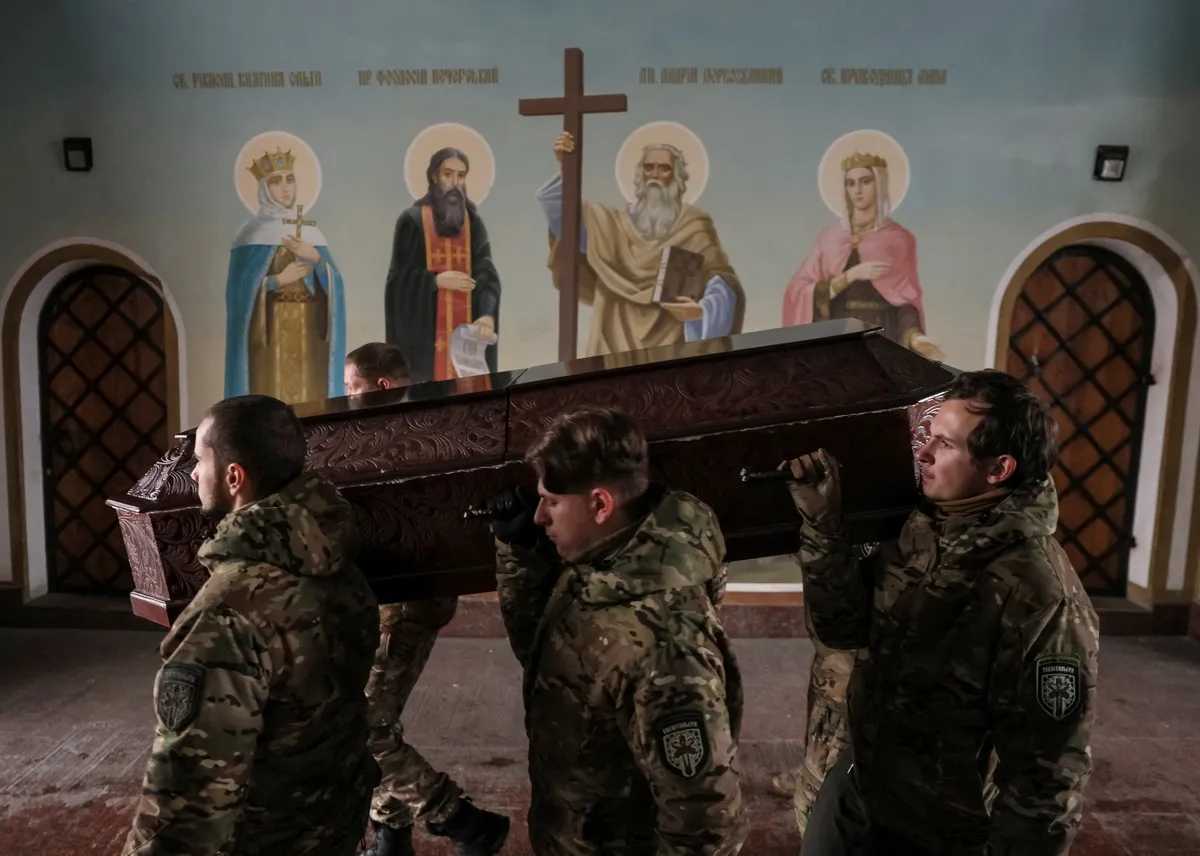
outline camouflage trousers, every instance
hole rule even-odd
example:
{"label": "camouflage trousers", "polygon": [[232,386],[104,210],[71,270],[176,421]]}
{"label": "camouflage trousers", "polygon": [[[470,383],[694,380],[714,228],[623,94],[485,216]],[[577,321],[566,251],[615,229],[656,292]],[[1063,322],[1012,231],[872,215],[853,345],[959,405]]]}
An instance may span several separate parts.
{"label": "camouflage trousers", "polygon": [[798,768],[775,777],[775,789],[792,795],[798,829],[803,836],[810,813],[826,777],[849,742],[846,699],[850,675],[857,657],[862,656],[865,652],[835,650],[823,645],[815,635],[806,610],[806,621],[814,651],[807,696],[807,718],[804,760]]}
{"label": "camouflage trousers", "polygon": [[912,842],[895,832],[872,822],[862,797],[853,763],[852,750],[843,753],[829,771],[820,797],[811,810],[809,832],[802,842],[801,856],[984,856],[985,848],[958,848],[933,851]]}
{"label": "camouflage trousers", "polygon": [[531,798],[527,818],[531,852],[535,856],[600,856],[604,854],[620,854],[624,856],[657,856],[659,845],[656,830],[657,808],[648,782],[635,771],[629,771],[627,776],[611,775],[622,768],[618,760],[603,777],[606,781],[572,782],[572,777],[546,771],[531,755],[530,762]]}
{"label": "camouflage trousers", "polygon": [[373,796],[370,814],[373,821],[394,827],[411,826],[417,817],[438,823],[453,813],[463,792],[447,774],[436,770],[405,740],[401,718],[406,703],[428,660],[439,632],[455,615],[458,598],[450,597],[380,605],[380,642],[366,690],[370,729],[369,746],[382,772],[381,781]]}

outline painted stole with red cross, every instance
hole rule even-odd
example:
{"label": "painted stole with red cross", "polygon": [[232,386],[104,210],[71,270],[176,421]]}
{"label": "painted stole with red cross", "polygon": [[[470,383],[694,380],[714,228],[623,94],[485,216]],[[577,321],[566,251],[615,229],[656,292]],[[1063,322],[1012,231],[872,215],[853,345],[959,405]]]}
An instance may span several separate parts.
{"label": "painted stole with red cross", "polygon": [[[450,347],[452,333],[459,325],[471,323],[471,292],[446,289],[438,289],[435,335],[434,380],[452,379],[457,377],[451,358]],[[464,225],[459,234],[453,237],[441,237],[435,231],[431,205],[422,205],[422,220],[426,252],[427,270],[436,273],[455,271],[471,276],[470,227],[470,217],[464,218]]]}

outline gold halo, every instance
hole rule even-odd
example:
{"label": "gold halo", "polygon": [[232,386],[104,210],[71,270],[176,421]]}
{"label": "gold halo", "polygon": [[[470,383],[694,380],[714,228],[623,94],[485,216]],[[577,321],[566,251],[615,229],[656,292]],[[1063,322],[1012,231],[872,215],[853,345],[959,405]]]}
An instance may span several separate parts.
{"label": "gold halo", "polygon": [[645,145],[666,143],[675,146],[683,153],[689,175],[683,201],[695,205],[705,188],[709,177],[709,160],[705,147],[697,135],[687,127],[674,121],[658,121],[645,124],[634,131],[628,136],[618,152],[615,165],[616,179],[622,194],[629,203],[635,203],[634,176],[643,155]]}
{"label": "gold halo", "polygon": [[829,146],[821,160],[818,170],[818,178],[821,196],[828,208],[839,218],[846,217],[844,177],[841,167],[843,159],[857,153],[878,155],[888,162],[888,191],[892,213],[898,209],[908,191],[910,180],[910,169],[908,157],[898,142],[883,131],[865,129],[851,132],[840,137]]}
{"label": "gold halo", "polygon": [[302,205],[306,214],[311,212],[319,196],[322,180],[320,163],[311,147],[300,138],[286,131],[268,131],[255,136],[244,145],[239,153],[234,166],[234,184],[239,197],[248,210],[255,216],[258,212],[258,183],[249,168],[253,161],[267,152],[273,153],[277,147],[285,152],[289,150],[293,153],[297,191],[296,206]]}
{"label": "gold halo", "polygon": [[442,123],[427,127],[414,138],[405,155],[404,170],[407,187],[414,200],[427,194],[428,186],[426,174],[431,156],[442,148],[452,147],[463,151],[471,162],[466,180],[468,198],[477,205],[486,198],[495,179],[495,158],[487,141],[474,129],[458,123]]}

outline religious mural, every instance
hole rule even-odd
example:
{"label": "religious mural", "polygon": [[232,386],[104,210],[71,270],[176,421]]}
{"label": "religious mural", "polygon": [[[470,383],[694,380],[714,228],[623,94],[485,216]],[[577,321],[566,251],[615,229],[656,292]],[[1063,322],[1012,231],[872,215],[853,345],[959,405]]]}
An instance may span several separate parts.
{"label": "religious mural", "polygon": [[917,271],[917,247],[914,235],[893,219],[909,188],[909,160],[898,142],[882,131],[860,130],[843,135],[827,148],[818,168],[819,187],[824,202],[839,220],[821,231],[810,254],[788,284],[783,300],[783,326],[852,317],[883,327],[885,336],[930,358],[941,358],[941,351],[926,335],[922,289]]}
{"label": "religious mural", "polygon": [[[580,249],[579,300],[593,309],[586,354],[592,356],[741,333],[746,301],[742,286],[722,246],[711,216],[695,205],[708,181],[709,157],[701,141],[688,127],[675,122],[659,121],[639,127],[623,143],[616,160],[616,180],[628,205],[619,208],[595,202],[582,202]],[[548,263],[556,289],[560,285],[556,257],[562,225],[563,183],[561,172],[563,155],[575,150],[573,135],[562,131],[552,146],[561,170],[536,192],[549,228],[551,252]]]}
{"label": "religious mural", "polygon": [[396,220],[390,261],[384,290],[386,341],[403,349],[414,383],[496,371],[501,287],[484,221],[477,207],[486,197],[495,178],[495,162],[486,140],[472,128],[447,122],[427,128],[414,138],[405,159],[405,175],[409,192],[416,200]]}
{"label": "religious mural", "polygon": [[253,217],[240,228],[232,242],[226,285],[226,336],[225,395],[266,394],[291,404],[343,395],[343,363],[345,355],[345,313],[342,275],[315,220],[308,219],[321,190],[321,168],[314,151],[301,139],[281,130],[257,135],[243,146],[235,162],[234,188]]}

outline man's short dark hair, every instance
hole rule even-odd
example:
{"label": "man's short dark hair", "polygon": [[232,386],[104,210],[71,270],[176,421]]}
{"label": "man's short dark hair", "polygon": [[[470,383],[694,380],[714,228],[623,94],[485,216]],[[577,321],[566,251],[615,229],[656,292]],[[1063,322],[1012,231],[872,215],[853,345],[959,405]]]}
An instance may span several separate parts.
{"label": "man's short dark hair", "polygon": [[306,456],[306,442],[301,424],[291,408],[278,399],[262,395],[245,395],[225,399],[213,405],[205,415],[211,421],[207,437],[218,471],[236,462],[245,470],[258,500],[279,491],[303,472]]}
{"label": "man's short dark hair", "polygon": [[648,447],[644,434],[634,419],[625,412],[610,408],[585,408],[560,414],[526,453],[526,460],[534,469],[547,491],[557,494],[582,493],[601,485],[611,486],[621,502],[633,501],[645,492],[649,483]]}
{"label": "man's short dark hair", "polygon": [[397,345],[373,342],[362,345],[348,353],[345,359],[346,363],[353,366],[360,377],[374,381],[380,378],[384,378],[393,383],[400,383],[410,380],[410,372],[402,351]]}
{"label": "man's short dark hair", "polygon": [[1007,454],[1016,460],[1016,469],[1005,485],[1019,487],[1039,481],[1049,474],[1058,457],[1058,429],[1049,408],[1027,385],[1009,374],[996,370],[983,370],[959,374],[948,391],[944,400],[962,400],[968,402],[968,410],[983,417],[967,438],[968,451],[975,461]]}

